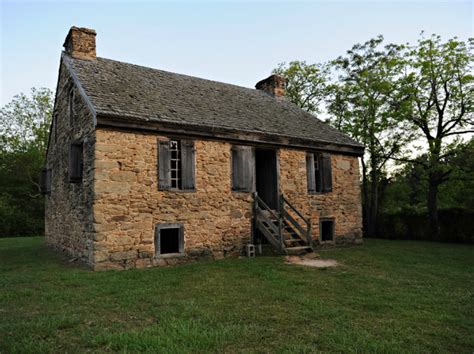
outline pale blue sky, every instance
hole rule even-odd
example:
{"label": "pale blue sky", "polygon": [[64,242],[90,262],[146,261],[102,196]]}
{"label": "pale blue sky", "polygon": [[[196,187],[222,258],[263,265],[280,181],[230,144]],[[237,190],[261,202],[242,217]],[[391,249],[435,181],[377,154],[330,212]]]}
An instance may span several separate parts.
{"label": "pale blue sky", "polygon": [[415,42],[421,31],[440,34],[445,38],[456,36],[463,39],[473,36],[473,1],[452,0],[447,2],[422,0],[416,1],[358,1],[252,2],[248,1],[192,2],[85,1],[81,2],[37,1],[33,2],[1,0],[1,24],[1,106],[19,92],[28,92],[31,87],[48,87],[55,90],[60,54],[65,36],[72,25],[94,28],[97,32],[97,52],[99,56],[249,87],[268,75],[278,63],[295,59],[316,62],[326,61],[342,54],[355,43],[367,40],[382,33],[388,42]]}

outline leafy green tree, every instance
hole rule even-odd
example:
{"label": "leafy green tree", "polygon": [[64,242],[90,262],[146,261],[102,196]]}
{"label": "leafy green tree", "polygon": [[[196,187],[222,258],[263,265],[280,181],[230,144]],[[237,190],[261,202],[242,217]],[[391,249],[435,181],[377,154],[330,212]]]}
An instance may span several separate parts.
{"label": "leafy green tree", "polygon": [[30,97],[22,93],[14,97],[12,101],[0,109],[1,124],[0,125],[0,138],[2,143],[1,150],[18,151],[32,147],[37,149],[42,152],[45,152],[47,145],[53,107],[53,92],[47,88],[33,89],[32,87]]}
{"label": "leafy green tree", "polygon": [[362,188],[364,212],[364,228],[367,236],[375,236],[377,229],[377,221],[379,210],[380,186],[385,177],[385,168],[389,159],[398,154],[400,147],[409,136],[403,134],[397,117],[400,108],[393,104],[398,89],[396,79],[401,67],[398,57],[401,47],[393,45],[383,46],[383,37],[379,36],[362,44],[357,44],[343,56],[333,61],[332,65],[338,75],[338,81],[329,86],[327,100],[331,123],[340,130],[349,135],[366,146],[365,156],[361,159],[362,169]]}
{"label": "leafy green tree", "polygon": [[5,236],[35,234],[41,232],[43,228],[44,200],[40,193],[39,178],[40,172],[44,162],[53,107],[53,93],[48,89],[32,89],[29,97],[23,94],[15,96],[12,101],[0,109],[0,217],[2,221],[0,225],[0,235]]}
{"label": "leafy green tree", "polygon": [[[389,215],[427,215],[427,207],[426,202],[428,194],[428,172],[421,163],[428,163],[428,155],[424,154],[416,158],[417,162],[405,163],[403,167],[391,176],[388,182],[381,208],[382,214]],[[439,201],[439,208],[455,215],[460,212],[471,213],[474,211],[474,138],[465,144],[461,144],[454,149],[449,158],[443,159],[444,168],[452,171],[449,179],[440,186]],[[451,221],[456,224],[456,219]]]}
{"label": "leafy green tree", "polygon": [[404,160],[420,164],[427,174],[428,184],[427,206],[430,222],[431,233],[434,239],[439,239],[440,230],[438,214],[440,186],[449,180],[454,170],[445,161],[452,156],[463,141],[461,137],[465,134],[474,133],[474,100],[473,47],[474,41],[463,42],[454,38],[443,42],[439,36],[433,35],[429,38],[421,38],[415,46],[406,46],[401,61],[404,66],[399,84],[400,88],[399,102],[403,103],[404,114],[400,116],[406,132],[412,134],[416,134],[416,138],[425,140],[427,147],[425,151],[427,159],[422,161],[408,157],[415,156],[416,152],[412,149],[405,150],[407,156]]}
{"label": "leafy green tree", "polygon": [[281,63],[272,73],[281,75],[288,80],[285,95],[291,102],[311,113],[319,113],[322,101],[325,99],[329,72],[329,66],[320,64],[308,64],[304,61],[293,61],[288,64]]}
{"label": "leafy green tree", "polygon": [[409,137],[402,134],[399,128],[399,120],[394,118],[400,108],[392,103],[395,96],[394,92],[398,89],[396,79],[401,66],[397,56],[402,47],[391,45],[382,47],[383,37],[381,36],[361,44],[357,44],[343,56],[327,64],[308,64],[303,61],[292,61],[288,65],[282,64],[273,72],[285,76],[288,80],[286,97],[300,107],[312,113],[330,114],[329,122],[367,147],[367,152],[362,160],[364,227],[367,235],[374,236],[377,228],[376,224],[378,211],[379,195],[379,186],[384,177],[386,163],[393,156],[397,154],[403,141]]}

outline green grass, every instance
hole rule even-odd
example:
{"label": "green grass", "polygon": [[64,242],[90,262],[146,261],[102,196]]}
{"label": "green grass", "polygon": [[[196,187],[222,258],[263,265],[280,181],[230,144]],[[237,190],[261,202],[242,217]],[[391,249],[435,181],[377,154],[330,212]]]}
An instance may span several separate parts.
{"label": "green grass", "polygon": [[343,266],[331,269],[319,269],[285,264],[280,257],[265,257],[201,262],[173,267],[126,271],[92,272],[67,263],[45,247],[42,238],[0,238],[0,353],[23,352],[116,352],[311,352],[320,351],[343,352],[474,352],[474,246],[403,241],[366,240],[364,246],[322,251],[322,257],[337,259]]}

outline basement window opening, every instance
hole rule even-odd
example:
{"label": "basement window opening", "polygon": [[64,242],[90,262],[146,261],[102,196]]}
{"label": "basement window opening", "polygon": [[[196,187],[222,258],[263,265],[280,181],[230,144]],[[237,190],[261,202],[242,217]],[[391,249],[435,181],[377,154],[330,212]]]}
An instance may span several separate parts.
{"label": "basement window opening", "polygon": [[157,225],[155,233],[155,252],[157,256],[171,254],[178,254],[183,253],[184,234],[182,225],[170,224],[165,224],[163,225]]}
{"label": "basement window opening", "polygon": [[320,233],[321,241],[333,241],[334,239],[334,220],[332,219],[322,219],[320,223]]}

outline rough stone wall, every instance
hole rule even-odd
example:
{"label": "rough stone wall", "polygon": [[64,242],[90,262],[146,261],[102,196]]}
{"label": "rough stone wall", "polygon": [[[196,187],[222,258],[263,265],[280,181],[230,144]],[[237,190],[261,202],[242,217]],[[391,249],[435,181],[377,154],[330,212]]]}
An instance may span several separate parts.
{"label": "rough stone wall", "polygon": [[[238,255],[249,241],[252,207],[251,193],[233,192],[231,188],[231,143],[196,140],[196,191],[158,191],[157,164],[157,135],[98,129],[96,133],[94,186],[95,198],[93,207],[94,229],[94,253],[91,261],[96,269],[119,269],[171,264],[204,257],[219,258],[229,255]],[[333,193],[308,195],[307,188],[305,151],[286,149],[279,149],[280,189],[295,206],[312,220],[314,240],[319,241],[319,217],[335,217],[335,243],[356,243],[362,241],[358,160],[354,157],[332,154]],[[161,223],[180,223],[184,224],[185,254],[178,258],[155,258],[154,234],[155,226]]]}
{"label": "rough stone wall", "polygon": [[[250,238],[250,231],[252,200],[250,193],[231,192],[231,144],[213,141],[195,141],[196,159],[196,191],[159,191],[157,183],[157,135],[114,131],[98,129],[96,135],[95,192],[94,213],[95,244],[94,259],[95,269],[124,268],[171,264],[204,257],[220,258],[229,255],[238,255]],[[154,235],[155,225],[161,223],[180,223],[184,224],[185,254],[178,258],[155,258]]]}
{"label": "rough stone wall", "polygon": [[[45,234],[47,244],[57,249],[64,251],[73,257],[79,258],[90,264],[92,253],[92,217],[94,148],[94,141],[95,137],[93,125],[93,118],[86,104],[79,93],[77,87],[73,86],[73,82],[65,65],[61,63],[54,113],[53,125],[50,134],[50,140],[46,160],[46,167],[52,169],[52,177],[51,194],[46,196],[45,215]],[[69,148],[70,143],[77,140],[84,140],[84,153],[83,158],[84,166],[82,183],[70,183],[68,178]],[[71,86],[74,91],[74,108],[75,113],[71,121],[69,113],[69,97]]]}
{"label": "rough stone wall", "polygon": [[319,224],[320,218],[334,218],[335,224],[334,243],[362,243],[362,215],[358,158],[345,155],[331,154],[332,176],[332,192],[308,194],[307,187],[306,164],[306,151],[283,149],[279,151],[280,173],[280,188],[290,202],[307,217],[311,219],[313,240],[319,243]]}
{"label": "rough stone wall", "polygon": [[85,60],[94,60],[96,57],[96,33],[94,30],[86,28],[78,28],[73,26],[70,30],[68,35],[65,41],[64,46],[66,50],[72,57]]}

